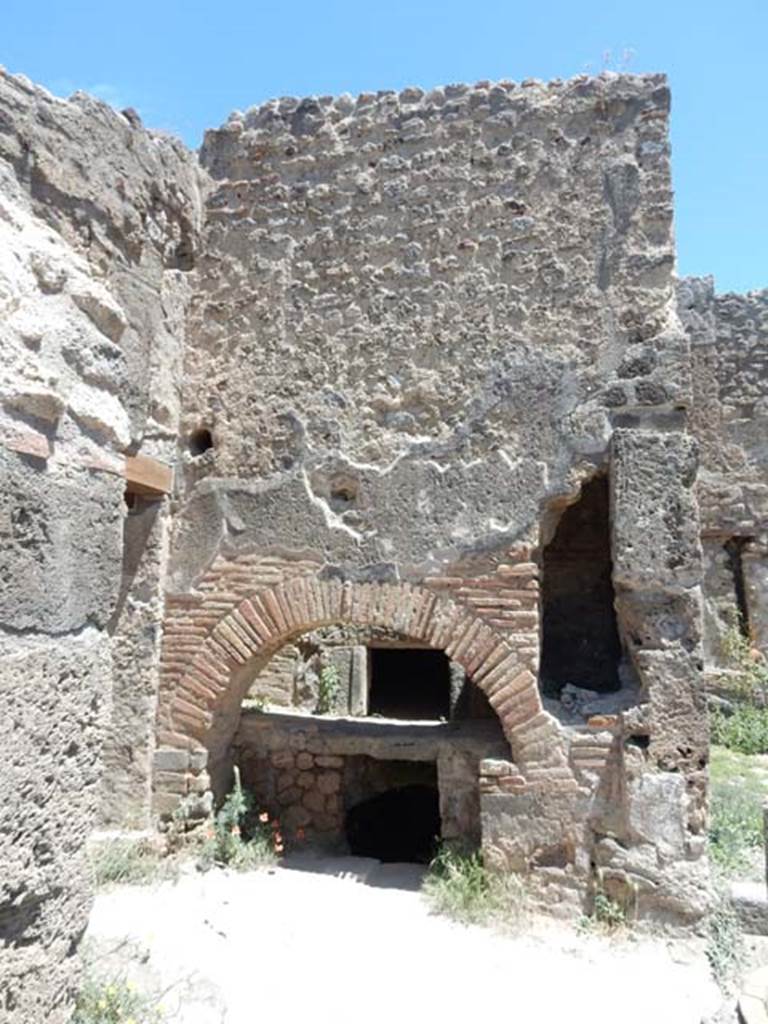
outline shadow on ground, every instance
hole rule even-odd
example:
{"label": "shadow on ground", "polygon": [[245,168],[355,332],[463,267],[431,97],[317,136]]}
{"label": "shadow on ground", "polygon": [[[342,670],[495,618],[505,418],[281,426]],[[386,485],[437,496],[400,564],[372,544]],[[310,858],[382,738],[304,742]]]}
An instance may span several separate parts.
{"label": "shadow on ground", "polygon": [[314,873],[357,882],[376,888],[402,890],[412,892],[420,891],[427,868],[423,865],[410,863],[383,863],[377,859],[351,856],[330,856],[305,852],[288,854],[281,862],[281,867],[288,870]]}

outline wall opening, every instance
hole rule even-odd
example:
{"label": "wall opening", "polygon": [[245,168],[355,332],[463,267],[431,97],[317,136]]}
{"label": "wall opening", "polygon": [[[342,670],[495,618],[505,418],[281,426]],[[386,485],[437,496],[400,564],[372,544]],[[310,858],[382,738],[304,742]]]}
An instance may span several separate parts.
{"label": "wall opening", "polygon": [[603,475],[584,483],[579,499],[564,510],[551,541],[543,550],[541,682],[544,695],[558,699],[564,686],[568,684],[600,693],[616,691],[621,686],[618,672],[621,650],[614,606],[608,481]]}
{"label": "wall opening", "polygon": [[455,721],[480,720],[493,720],[498,721],[498,717],[487,696],[479,687],[472,682],[457,663],[451,662],[451,719]]}
{"label": "wall opening", "polygon": [[[345,834],[350,853],[357,856],[371,857],[386,862],[408,862],[426,864],[435,856],[441,831],[437,770],[435,763],[399,761],[377,761],[365,755],[347,759],[355,781],[347,780],[346,795]],[[360,793],[367,791],[373,794],[360,798]]]}
{"label": "wall opening", "polygon": [[128,515],[140,515],[144,510],[144,503],[141,495],[134,491],[127,489],[124,492],[124,501]]}
{"label": "wall opening", "polygon": [[[443,652],[424,647],[415,647],[414,642],[379,629],[333,625],[314,630],[278,649],[248,684],[242,707],[266,710],[290,709],[315,714],[322,713],[355,717],[375,716],[411,721],[499,721],[484,691],[473,683],[459,663],[450,660]],[[323,674],[330,667],[336,682],[332,701],[325,705],[322,699]]]}
{"label": "wall opening", "polygon": [[169,264],[172,269],[188,272],[194,269],[195,265],[195,253],[192,239],[188,234],[184,234],[173,251]]}
{"label": "wall opening", "polygon": [[342,512],[355,505],[358,497],[359,484],[357,480],[349,475],[341,474],[336,474],[329,483],[329,499],[331,507],[337,512]]}
{"label": "wall opening", "polygon": [[449,719],[451,704],[451,681],[450,660],[444,652],[436,650],[404,647],[373,647],[368,650],[369,688],[368,693],[368,714],[411,721]]}
{"label": "wall opening", "polygon": [[732,573],[736,608],[736,625],[743,638],[750,639],[750,631],[749,613],[742,556],[744,547],[749,543],[750,538],[744,537],[733,537],[724,544],[724,549],[727,555],[729,568]]}
{"label": "wall opening", "polygon": [[190,453],[194,456],[199,456],[210,450],[213,446],[213,439],[210,429],[202,427],[196,430],[190,434],[188,442]]}

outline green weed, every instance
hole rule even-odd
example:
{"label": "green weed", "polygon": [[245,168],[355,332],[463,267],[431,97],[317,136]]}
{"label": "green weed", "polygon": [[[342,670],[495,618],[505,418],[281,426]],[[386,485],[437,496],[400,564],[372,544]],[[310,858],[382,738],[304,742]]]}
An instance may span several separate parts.
{"label": "green weed", "polygon": [[148,884],[177,878],[177,866],[175,862],[164,857],[157,851],[130,839],[116,838],[108,841],[100,842],[91,849],[90,857],[94,873],[94,880],[97,887],[103,887],[114,884]]}
{"label": "green weed", "polygon": [[762,809],[761,804],[752,794],[729,783],[712,784],[711,791],[709,841],[712,860],[728,875],[734,877],[748,871],[763,843]]}
{"label": "green weed", "polygon": [[711,713],[710,718],[711,742],[745,754],[768,754],[768,709],[750,704],[738,705],[729,715],[717,710]]}
{"label": "green weed", "polygon": [[720,685],[740,700],[751,702],[763,708],[768,702],[768,662],[762,657],[756,655],[749,638],[743,635],[735,618],[722,638],[722,648],[730,666],[730,671],[721,675]]}
{"label": "green weed", "polygon": [[121,979],[107,981],[87,976],[77,998],[72,1024],[160,1024],[165,1018],[161,1009],[155,1001],[137,990],[131,983]]}
{"label": "green weed", "polygon": [[592,916],[596,922],[611,930],[624,926],[626,922],[626,913],[622,905],[616,900],[600,889],[594,895]]}
{"label": "green weed", "polygon": [[715,865],[725,874],[731,877],[750,876],[757,868],[762,876],[762,858],[763,836],[762,805],[767,792],[768,769],[764,759],[715,746],[711,748],[710,773],[710,824],[709,828],[710,854]]}
{"label": "green weed", "polygon": [[238,870],[251,870],[272,865],[283,850],[282,838],[277,820],[270,823],[267,812],[255,813],[251,795],[242,788],[239,769],[234,767],[235,784],[220,808],[208,833],[200,855],[200,865],[205,868],[215,865],[228,866]]}
{"label": "green weed", "polygon": [[527,908],[527,896],[523,881],[518,875],[495,873],[486,868],[479,853],[466,854],[444,847],[431,863],[423,884],[423,892],[432,910],[463,923],[518,925],[525,916]]}
{"label": "green weed", "polygon": [[706,953],[713,975],[720,987],[727,991],[731,988],[734,980],[743,965],[746,955],[746,945],[737,917],[730,900],[727,885],[721,882],[718,889],[716,902],[709,919]]}
{"label": "green weed", "polygon": [[341,689],[339,674],[337,668],[333,665],[325,665],[320,672],[316,710],[316,714],[325,714],[332,713],[337,707]]}

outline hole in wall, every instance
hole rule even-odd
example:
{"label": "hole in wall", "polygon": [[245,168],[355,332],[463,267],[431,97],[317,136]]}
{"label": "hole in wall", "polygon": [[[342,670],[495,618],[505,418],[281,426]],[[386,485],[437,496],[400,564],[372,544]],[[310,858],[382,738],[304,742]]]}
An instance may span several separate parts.
{"label": "hole in wall", "polygon": [[141,495],[134,491],[126,490],[124,493],[124,501],[128,515],[137,515],[144,511],[144,500]]}
{"label": "hole in wall", "polygon": [[736,606],[736,625],[741,635],[746,639],[750,639],[750,632],[749,611],[746,593],[746,586],[743,565],[743,551],[746,545],[750,542],[751,538],[745,537],[732,537],[723,546],[727,556],[729,567],[733,577],[734,591]]}
{"label": "hole in wall", "polygon": [[450,714],[451,684],[450,661],[444,651],[416,648],[373,647],[368,650],[369,687],[368,692],[368,714],[390,718],[416,721],[447,719]]}
{"label": "hole in wall", "polygon": [[541,678],[543,692],[548,697],[558,698],[566,683],[603,694],[620,689],[619,668],[621,649],[614,605],[608,482],[606,476],[597,476],[583,485],[579,498],[563,511],[550,543],[543,549]]}
{"label": "hole in wall", "polygon": [[356,504],[359,492],[359,484],[355,478],[346,474],[341,474],[333,477],[329,482],[328,488],[329,502],[334,511],[343,512]]}
{"label": "hole in wall", "polygon": [[188,440],[188,445],[190,453],[196,457],[201,455],[213,448],[213,437],[211,431],[207,428],[201,427],[191,433]]}
{"label": "hole in wall", "polygon": [[195,265],[195,256],[194,247],[191,239],[184,237],[176,246],[172,256],[171,265],[172,268],[183,272],[188,272],[194,269]]}
{"label": "hole in wall", "polygon": [[650,736],[646,734],[632,734],[626,737],[626,745],[635,747],[645,751],[649,750],[650,744]]}
{"label": "hole in wall", "polygon": [[317,497],[326,502],[335,513],[342,515],[346,512],[357,508],[360,497],[360,482],[356,474],[345,467],[334,466],[334,468],[320,467],[312,471],[310,481],[313,492]]}
{"label": "hole in wall", "polygon": [[[426,864],[434,857],[441,832],[437,770],[435,763],[396,761],[384,761],[370,764],[380,785],[389,785],[385,789],[356,802],[347,811],[345,817],[345,833],[350,852],[356,856],[372,857],[385,862],[408,862]],[[360,757],[360,762],[373,762],[369,757]]]}
{"label": "hole in wall", "polygon": [[[497,714],[484,691],[482,690],[463,674],[457,680],[456,665],[452,663],[451,669],[452,681],[452,700],[451,719],[456,720],[478,720],[499,721]],[[454,688],[453,684],[456,681],[464,684]]]}
{"label": "hole in wall", "polygon": [[353,487],[344,484],[331,487],[330,496],[331,501],[334,506],[341,506],[345,507],[353,504],[357,496],[356,491]]}

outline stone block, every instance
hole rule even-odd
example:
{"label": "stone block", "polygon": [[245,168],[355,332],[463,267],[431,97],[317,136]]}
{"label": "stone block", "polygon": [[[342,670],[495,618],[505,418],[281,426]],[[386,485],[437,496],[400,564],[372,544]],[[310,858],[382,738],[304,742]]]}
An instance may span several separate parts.
{"label": "stone block", "polygon": [[358,645],[352,648],[352,656],[350,668],[349,691],[349,714],[353,716],[365,716],[368,711],[367,703],[368,697],[368,653],[366,647]]}
{"label": "stone block", "polygon": [[317,775],[317,786],[319,791],[325,795],[336,793],[341,789],[341,776],[338,772],[332,771],[325,771]]}
{"label": "stone block", "polygon": [[[5,944],[0,960],[0,991],[5,1007],[16,1004],[19,1021],[63,1021],[67,1017],[65,996],[68,986],[77,982],[78,966],[71,956],[86,926],[91,905],[91,871],[85,853],[85,841],[95,826],[101,767],[101,745],[109,703],[110,661],[108,641],[91,628],[76,637],[15,638],[12,650],[7,641],[0,646],[0,783],[4,795],[0,805],[0,928]],[[29,975],[30,951],[41,968]]]}
{"label": "stone block", "polygon": [[207,766],[208,762],[208,751],[204,749],[196,749],[190,751],[189,758],[189,767],[192,772],[199,772]]}
{"label": "stone block", "polygon": [[698,446],[690,434],[619,429],[613,435],[611,468],[614,582],[621,587],[655,591],[684,592],[700,583],[703,571],[698,512],[694,491],[698,462]]}
{"label": "stone block", "polygon": [[161,771],[154,774],[154,787],[158,792],[173,793],[183,795],[188,792],[188,775],[180,773]]}
{"label": "stone block", "polygon": [[161,819],[169,819],[180,807],[182,803],[182,798],[179,794],[159,791],[155,790],[152,796],[152,814]]}
{"label": "stone block", "polygon": [[294,765],[294,755],[289,751],[277,751],[271,755],[270,759],[273,766],[280,769],[292,768]]}
{"label": "stone block", "polygon": [[294,786],[298,775],[293,771],[282,771],[277,775],[276,788],[278,795],[284,792],[288,789]]}
{"label": "stone block", "polygon": [[0,581],[0,623],[11,629],[60,633],[71,632],[88,624],[105,625],[114,607],[120,586],[122,555],[122,486],[119,479],[105,473],[74,472],[67,475],[45,472],[43,465],[0,448],[0,473],[4,481],[0,494],[0,540],[2,547]]}
{"label": "stone block", "polygon": [[156,772],[186,772],[191,766],[190,755],[189,751],[164,748],[160,748],[155,751],[153,758],[153,764]]}
{"label": "stone block", "polygon": [[637,655],[637,663],[649,692],[648,721],[650,740],[649,752],[653,762],[665,771],[699,771],[706,762],[709,733],[705,694],[701,684],[700,655],[698,650],[691,654],[674,649],[666,651],[640,651]]}
{"label": "stone block", "polygon": [[654,844],[666,859],[683,859],[685,855],[685,810],[687,798],[686,777],[680,773],[646,773],[627,783],[627,809],[629,826],[637,840]]}
{"label": "stone block", "polygon": [[308,826],[312,820],[312,814],[304,807],[297,805],[293,805],[284,812],[282,820],[282,826],[286,833],[290,835],[291,830]]}
{"label": "stone block", "polygon": [[736,914],[743,931],[750,935],[768,936],[768,896],[765,883],[743,882],[731,882],[730,887],[730,899],[731,905]]}
{"label": "stone block", "polygon": [[334,755],[319,755],[315,757],[315,764],[321,768],[329,768],[338,769],[342,768],[344,764],[344,760],[342,757]]}
{"label": "stone block", "polygon": [[305,790],[302,800],[302,805],[312,812],[323,812],[325,808],[325,798],[321,792],[317,790]]}
{"label": "stone block", "polygon": [[301,800],[303,791],[295,786],[291,786],[278,793],[278,799],[281,805],[282,806],[286,807]]}
{"label": "stone block", "polygon": [[512,762],[486,758],[480,761],[479,768],[480,775],[485,776],[494,777],[517,774],[518,770],[516,765]]}

